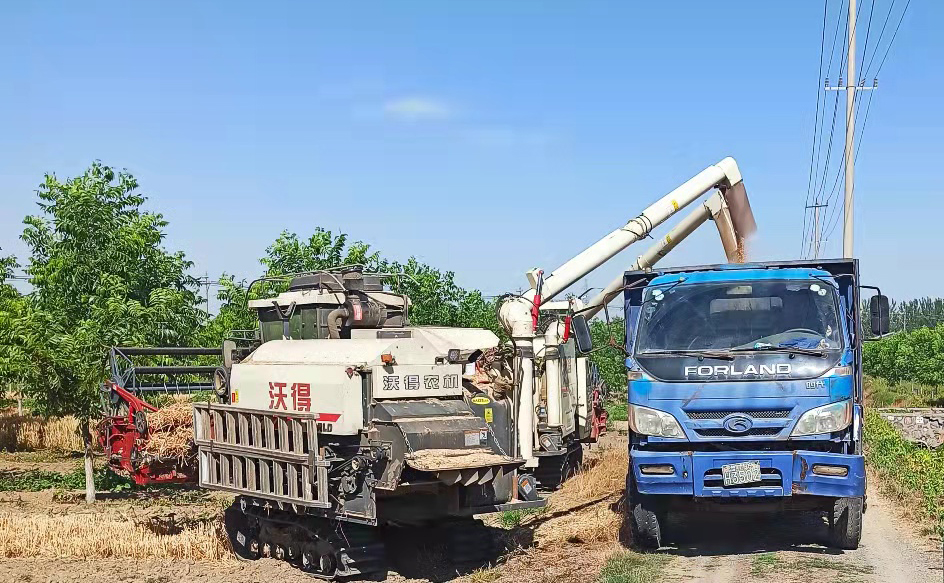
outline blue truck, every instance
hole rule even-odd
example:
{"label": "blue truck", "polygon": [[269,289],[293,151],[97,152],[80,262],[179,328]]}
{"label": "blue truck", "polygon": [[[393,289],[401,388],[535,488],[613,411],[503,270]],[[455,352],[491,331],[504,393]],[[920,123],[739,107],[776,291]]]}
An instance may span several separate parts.
{"label": "blue truck", "polygon": [[863,449],[862,323],[859,312],[863,287],[875,290],[869,301],[871,333],[877,337],[888,332],[888,299],[876,288],[860,285],[857,259],[719,265],[625,272],[624,284],[626,331],[630,468],[626,479],[628,519],[636,545],[659,548],[669,511],[685,506],[723,510],[819,511],[828,514],[831,545],[854,550],[859,544],[866,497],[866,477]]}

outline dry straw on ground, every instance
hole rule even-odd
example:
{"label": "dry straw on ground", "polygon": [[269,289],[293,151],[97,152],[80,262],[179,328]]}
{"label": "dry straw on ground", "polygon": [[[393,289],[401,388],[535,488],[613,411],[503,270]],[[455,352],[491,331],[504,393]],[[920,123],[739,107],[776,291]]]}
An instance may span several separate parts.
{"label": "dry straw on ground", "polygon": [[618,541],[623,514],[613,508],[620,499],[625,487],[626,469],[628,465],[628,454],[625,448],[603,449],[599,456],[589,460],[584,469],[564,484],[562,488],[551,496],[547,512],[532,519],[541,523],[535,528],[535,538],[540,544],[606,542]]}
{"label": "dry straw on ground", "polygon": [[155,534],[152,530],[129,519],[88,514],[64,515],[48,515],[44,514],[20,515],[0,512],[0,557],[41,557],[116,558],[202,560],[217,560],[232,557],[221,526],[211,523],[202,523],[188,528],[177,534]]}
{"label": "dry straw on ground", "polygon": [[8,451],[24,451],[44,449],[49,449],[61,451],[82,451],[83,447],[81,438],[78,432],[78,421],[73,417],[68,417],[45,419],[39,417],[15,415],[0,415],[0,449]]}

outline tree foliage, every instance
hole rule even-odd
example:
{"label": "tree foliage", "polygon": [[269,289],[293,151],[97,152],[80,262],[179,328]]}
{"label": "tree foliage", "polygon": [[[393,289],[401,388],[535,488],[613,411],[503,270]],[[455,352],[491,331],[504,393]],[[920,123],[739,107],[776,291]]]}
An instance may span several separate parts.
{"label": "tree foliage", "polygon": [[[456,284],[454,272],[438,270],[411,257],[404,263],[387,259],[362,241],[350,242],[346,234],[336,234],[318,227],[308,239],[301,239],[297,234],[285,231],[266,249],[266,255],[260,259],[266,277],[330,269],[352,265],[362,265],[367,272],[390,274],[386,279],[394,291],[408,295],[411,301],[410,320],[413,325],[432,325],[488,328],[500,334],[494,302],[486,298],[477,290],[467,290]],[[218,297],[221,307],[219,312],[198,335],[201,341],[212,344],[220,342],[232,330],[254,329],[257,324],[255,313],[246,307],[247,282],[237,282],[230,276],[223,276]],[[285,288],[287,282],[263,282],[252,287],[252,299],[272,297]]]}
{"label": "tree foliage", "polygon": [[932,328],[926,327],[906,332],[900,332],[878,341],[865,343],[863,354],[863,367],[866,374],[882,378],[894,384],[903,381],[910,381],[931,385],[944,385],[944,324],[940,324]]}
{"label": "tree foliage", "polygon": [[79,418],[85,443],[89,498],[95,497],[91,482],[91,439],[87,422],[99,415],[100,389],[106,377],[106,357],[109,346],[126,344],[175,345],[188,338],[201,323],[194,279],[185,272],[191,266],[182,253],[168,253],[162,246],[166,223],[160,214],[142,210],[146,198],[137,192],[138,182],[130,175],[95,162],[83,175],[63,181],[49,174],[37,190],[39,214],[26,217],[22,239],[30,250],[26,270],[33,288],[32,294],[7,301],[0,317],[0,327],[6,352],[14,364],[0,373],[15,378],[32,401],[35,411],[44,415],[74,415]]}
{"label": "tree foliage", "polygon": [[590,329],[593,342],[594,350],[590,357],[597,366],[600,374],[610,392],[616,399],[620,395],[625,395],[627,385],[625,363],[625,321],[621,318],[613,318],[609,323],[603,320],[593,320],[590,324]]}
{"label": "tree foliage", "polygon": [[201,322],[194,279],[185,273],[191,265],[181,252],[169,253],[162,246],[166,223],[160,214],[142,210],[146,198],[137,192],[138,182],[129,174],[95,163],[83,175],[62,181],[48,174],[38,191],[40,214],[26,217],[22,238],[30,252],[27,270],[33,290],[21,313],[13,340],[30,362],[31,382],[26,384],[41,414],[52,415],[72,414],[87,420],[97,414],[99,389],[105,378],[105,360],[108,347],[116,344],[173,345],[188,337]]}

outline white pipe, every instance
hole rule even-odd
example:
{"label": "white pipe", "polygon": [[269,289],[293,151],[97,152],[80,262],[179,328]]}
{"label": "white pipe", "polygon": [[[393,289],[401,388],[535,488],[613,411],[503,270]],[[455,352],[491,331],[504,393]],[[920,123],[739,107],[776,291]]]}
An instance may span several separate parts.
{"label": "white pipe", "polygon": [[[639,216],[631,220],[624,226],[612,232],[561,266],[552,273],[544,278],[541,301],[545,301],[550,299],[633,243],[647,236],[651,230],[675,214],[678,210],[687,205],[712,188],[720,184],[730,186],[741,181],[741,176],[734,158],[728,157],[707,168],[645,209]],[[533,289],[527,296],[533,296]]]}
{"label": "white pipe", "polygon": [[525,460],[525,467],[536,467],[538,461],[534,456],[533,450],[534,446],[534,366],[532,357],[534,348],[532,339],[516,339],[516,345],[522,355],[520,359],[520,375],[521,381],[517,419],[518,455]]}
{"label": "white pipe", "polygon": [[[654,245],[647,249],[627,271],[632,271],[646,269],[654,265],[664,257],[682,241],[710,218],[715,217],[719,228],[722,232],[722,241],[727,254],[729,243],[725,241],[730,239],[734,233],[727,207],[723,196],[720,192],[713,195],[695,210],[685,217],[662,238]],[[621,274],[587,303],[588,308],[578,312],[589,320],[618,295],[624,284]],[[726,233],[730,228],[730,234]]]}
{"label": "white pipe", "polygon": [[525,467],[536,467],[538,460],[533,456],[535,426],[534,421],[534,340],[535,336],[531,323],[531,302],[520,297],[512,297],[503,302],[499,310],[499,318],[503,326],[509,333],[517,350],[518,368],[521,383],[513,389],[517,391],[518,407],[515,413],[515,419],[517,435],[517,456],[525,459]]}

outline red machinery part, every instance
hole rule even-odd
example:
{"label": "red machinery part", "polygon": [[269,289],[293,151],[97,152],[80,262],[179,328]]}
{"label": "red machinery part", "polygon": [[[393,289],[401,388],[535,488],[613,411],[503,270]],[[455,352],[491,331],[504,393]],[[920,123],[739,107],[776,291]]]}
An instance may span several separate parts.
{"label": "red machinery part", "polygon": [[114,383],[106,383],[106,388],[127,406],[127,414],[107,416],[98,425],[98,440],[105,453],[110,468],[114,471],[129,475],[136,484],[141,485],[164,483],[181,483],[195,481],[195,474],[192,468],[181,467],[173,461],[150,461],[145,463],[141,445],[148,435],[148,426],[146,420],[146,412],[155,412],[157,408],[144,401],[125,389]]}
{"label": "red machinery part", "polygon": [[603,399],[599,386],[593,389],[592,398],[592,407],[591,438],[595,440],[601,435],[605,433],[608,418],[608,414],[603,405]]}

